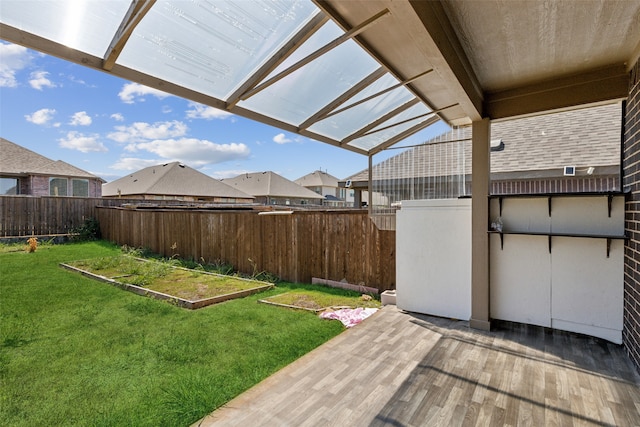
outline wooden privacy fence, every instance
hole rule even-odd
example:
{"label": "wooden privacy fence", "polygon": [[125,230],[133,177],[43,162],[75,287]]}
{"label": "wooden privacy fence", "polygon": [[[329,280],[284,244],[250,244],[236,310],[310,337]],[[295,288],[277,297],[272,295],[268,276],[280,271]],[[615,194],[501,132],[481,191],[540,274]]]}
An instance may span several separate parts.
{"label": "wooden privacy fence", "polygon": [[96,215],[96,206],[102,203],[104,199],[96,198],[62,197],[46,196],[41,197],[19,196],[0,196],[0,237],[15,237],[19,236],[68,234],[72,229],[82,225],[86,219]]}
{"label": "wooden privacy fence", "polygon": [[[0,237],[42,236],[68,234],[75,228],[83,225],[85,220],[96,216],[96,206],[119,206],[129,203],[141,204],[142,200],[121,198],[115,199],[47,196],[0,195]],[[154,204],[176,204],[180,201],[154,201]]]}
{"label": "wooden privacy fence", "polygon": [[207,263],[221,262],[233,265],[237,270],[245,273],[268,272],[288,281],[309,283],[313,277],[365,285],[383,290],[395,288],[395,231],[378,230],[365,211],[296,211],[290,214],[280,212],[260,213],[253,211],[220,211],[116,208],[112,207],[99,207],[96,212],[104,239],[138,248],[146,248],[165,257],[175,256]]}

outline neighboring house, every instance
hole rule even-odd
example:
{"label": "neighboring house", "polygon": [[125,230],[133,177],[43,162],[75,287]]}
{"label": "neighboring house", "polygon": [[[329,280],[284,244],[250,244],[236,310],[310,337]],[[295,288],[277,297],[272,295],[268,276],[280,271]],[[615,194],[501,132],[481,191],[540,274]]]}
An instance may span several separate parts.
{"label": "neighboring house", "polygon": [[[550,114],[493,122],[491,126],[491,194],[546,193],[571,192],[620,191],[621,121],[622,115],[621,104],[617,103]],[[427,143],[407,150],[374,166],[373,171],[374,190],[388,195],[390,203],[411,199],[428,199],[457,197],[471,194],[471,127],[465,127],[452,130],[431,140]],[[339,183],[357,193],[368,188],[368,170],[364,170]],[[362,194],[362,201],[366,203],[366,196]]]}
{"label": "neighboring house", "polygon": [[271,171],[266,172],[246,173],[230,179],[223,179],[222,181],[227,184],[242,191],[255,196],[256,202],[268,205],[322,205],[322,201],[324,197],[297,184]]}
{"label": "neighboring house", "polygon": [[3,138],[0,138],[0,195],[58,196],[89,197],[102,197],[102,185],[105,181],[101,178],[60,160],[54,161]]}
{"label": "neighboring house", "polygon": [[326,171],[317,170],[313,172],[295,180],[294,182],[324,197],[323,204],[327,206],[343,206],[346,198],[346,188],[340,188],[338,184],[339,179],[327,173]]}
{"label": "neighboring house", "polygon": [[108,198],[126,197],[128,199],[153,200],[175,200],[191,202],[226,203],[236,203],[241,204],[254,202],[254,197],[178,162],[172,162],[148,167],[116,180],[103,185],[103,197]]}

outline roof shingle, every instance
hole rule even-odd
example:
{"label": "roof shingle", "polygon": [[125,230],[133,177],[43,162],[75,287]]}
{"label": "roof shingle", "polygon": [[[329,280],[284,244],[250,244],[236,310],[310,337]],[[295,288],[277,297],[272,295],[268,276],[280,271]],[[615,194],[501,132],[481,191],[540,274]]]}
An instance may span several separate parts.
{"label": "roof shingle", "polygon": [[47,175],[97,179],[104,182],[103,179],[88,172],[60,160],[55,161],[41,155],[12,142],[0,137],[0,173],[15,175]]}
{"label": "roof shingle", "polygon": [[155,195],[234,198],[254,199],[250,195],[178,162],[174,162],[145,168],[119,179],[103,185],[102,196],[131,195]]}
{"label": "roof shingle", "polygon": [[231,179],[224,179],[223,182],[254,196],[259,197],[285,197],[309,199],[322,199],[323,197],[271,171],[259,172],[243,174]]}
{"label": "roof shingle", "polygon": [[[507,173],[531,171],[560,170],[569,165],[581,168],[619,165],[621,144],[621,104],[616,103],[555,113],[495,122],[491,124],[491,140],[501,139],[504,145],[504,150],[491,152],[491,173]],[[409,149],[374,166],[374,179],[403,178],[425,176],[448,176],[457,174],[460,166],[466,175],[471,173],[471,127],[465,127],[452,130],[429,141],[424,145]],[[368,180],[368,173],[366,169],[348,178],[353,182],[363,182]],[[459,145],[442,142],[463,140],[463,144]],[[402,167],[412,162],[412,167]]]}

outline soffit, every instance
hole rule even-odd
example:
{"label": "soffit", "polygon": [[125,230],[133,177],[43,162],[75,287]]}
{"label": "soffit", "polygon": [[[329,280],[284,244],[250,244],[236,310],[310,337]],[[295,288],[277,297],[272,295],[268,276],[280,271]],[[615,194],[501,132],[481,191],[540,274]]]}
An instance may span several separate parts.
{"label": "soffit", "polygon": [[459,107],[440,114],[451,124],[460,124],[484,117],[497,119],[625,99],[628,93],[629,71],[640,55],[640,0],[613,1],[585,0],[577,3],[572,0],[509,1],[489,0],[398,1],[384,0],[318,0],[319,4],[338,22],[350,25],[372,10],[388,7],[395,18],[383,21],[372,31],[358,36],[358,40],[399,76],[410,75],[427,64],[435,71],[411,86],[417,95],[435,108],[453,104]]}

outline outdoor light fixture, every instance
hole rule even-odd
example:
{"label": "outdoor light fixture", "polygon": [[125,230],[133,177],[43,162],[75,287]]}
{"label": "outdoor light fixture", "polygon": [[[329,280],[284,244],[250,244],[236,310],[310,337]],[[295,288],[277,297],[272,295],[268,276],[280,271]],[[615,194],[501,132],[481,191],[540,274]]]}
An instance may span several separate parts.
{"label": "outdoor light fixture", "polygon": [[504,150],[505,146],[503,140],[501,139],[494,139],[490,141],[490,151],[500,151]]}

